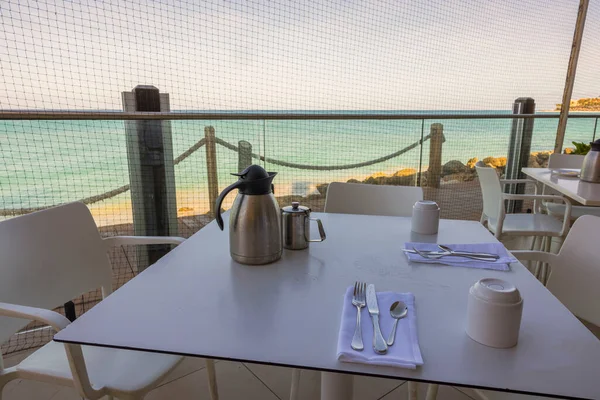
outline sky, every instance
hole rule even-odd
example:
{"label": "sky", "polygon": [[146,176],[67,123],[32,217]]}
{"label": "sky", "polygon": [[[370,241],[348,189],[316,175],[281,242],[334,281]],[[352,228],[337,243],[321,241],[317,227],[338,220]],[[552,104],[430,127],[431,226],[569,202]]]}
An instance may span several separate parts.
{"label": "sky", "polygon": [[[0,109],[122,109],[120,93],[141,84],[151,84],[170,94],[172,110],[322,110],[508,110],[516,97],[534,97],[538,110],[553,109],[561,100],[578,5],[576,0],[391,0],[208,0],[204,1],[128,0],[46,1],[0,0]],[[600,0],[591,0],[573,97],[600,97]]]}

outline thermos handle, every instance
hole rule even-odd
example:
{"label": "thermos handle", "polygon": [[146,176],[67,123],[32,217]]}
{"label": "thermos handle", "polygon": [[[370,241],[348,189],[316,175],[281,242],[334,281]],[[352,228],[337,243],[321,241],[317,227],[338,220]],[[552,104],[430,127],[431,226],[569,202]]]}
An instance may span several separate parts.
{"label": "thermos handle", "polygon": [[224,225],[223,220],[221,214],[221,206],[225,196],[234,189],[240,189],[244,186],[244,182],[238,180],[238,181],[232,184],[223,190],[218,197],[216,201],[215,214],[216,212],[216,220],[219,227],[222,231],[224,229]]}
{"label": "thermos handle", "polygon": [[317,223],[320,236],[320,239],[310,240],[309,235],[310,237],[310,232],[305,231],[305,238],[307,242],[321,242],[325,240],[326,238],[326,233],[325,233],[323,225],[320,219],[316,218],[309,218],[309,220],[318,222]]}

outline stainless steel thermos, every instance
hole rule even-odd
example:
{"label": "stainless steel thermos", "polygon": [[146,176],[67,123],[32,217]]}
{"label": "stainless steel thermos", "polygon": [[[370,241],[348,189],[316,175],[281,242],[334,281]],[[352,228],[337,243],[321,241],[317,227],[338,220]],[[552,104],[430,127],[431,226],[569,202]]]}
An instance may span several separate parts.
{"label": "stainless steel thermos", "polygon": [[595,183],[600,183],[600,139],[599,139],[591,143],[590,142],[591,148],[587,155],[585,156],[581,171],[580,180]]}
{"label": "stainless steel thermos", "polygon": [[282,242],[280,209],[272,191],[272,182],[277,172],[268,172],[258,165],[251,165],[239,174],[232,174],[239,177],[238,181],[226,188],[219,196],[216,202],[216,218],[218,226],[223,230],[224,226],[220,210],[223,199],[231,190],[238,189],[239,192],[230,211],[229,224],[230,254],[235,261],[245,264],[266,264],[278,260],[282,254]]}

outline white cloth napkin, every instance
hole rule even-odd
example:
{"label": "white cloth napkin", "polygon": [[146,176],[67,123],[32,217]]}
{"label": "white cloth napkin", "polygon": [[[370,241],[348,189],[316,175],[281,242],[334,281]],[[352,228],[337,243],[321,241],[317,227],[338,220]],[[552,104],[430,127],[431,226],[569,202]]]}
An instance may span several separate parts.
{"label": "white cloth napkin", "polygon": [[[415,253],[404,252],[410,261],[422,263],[432,263],[464,267],[507,271],[510,269],[509,264],[513,262],[517,262],[517,259],[512,256],[501,243],[481,243],[477,244],[451,244],[445,245],[455,251],[481,252],[499,255],[499,259],[493,262],[475,260],[463,257],[443,257],[436,260],[426,259]],[[442,250],[434,243],[417,243],[409,242],[405,244],[405,249],[413,249],[413,247],[419,250],[441,252]]]}
{"label": "white cloth napkin", "polygon": [[367,307],[361,308],[361,324],[364,347],[364,351],[356,351],[351,348],[351,342],[355,331],[357,309],[352,304],[353,285],[347,289],[344,298],[342,317],[338,341],[337,356],[340,361],[415,369],[417,365],[422,365],[423,361],[418,342],[416,326],[416,317],[413,293],[376,292],[380,313],[380,328],[386,341],[392,329],[393,321],[389,311],[391,305],[396,301],[401,300],[408,306],[408,315],[399,321],[394,344],[388,348],[387,353],[383,355],[377,354],[373,349],[373,325]]}

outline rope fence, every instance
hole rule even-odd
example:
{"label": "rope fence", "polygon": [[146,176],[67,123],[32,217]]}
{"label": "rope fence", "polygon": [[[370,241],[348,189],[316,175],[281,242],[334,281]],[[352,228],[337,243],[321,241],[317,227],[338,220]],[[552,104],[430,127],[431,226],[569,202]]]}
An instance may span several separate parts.
{"label": "rope fence", "polygon": [[[404,148],[388,155],[371,160],[352,164],[323,166],[302,164],[288,162],[267,157],[253,153],[251,153],[252,158],[265,162],[285,167],[297,169],[321,171],[328,171],[352,169],[360,168],[369,166],[384,162],[397,157],[419,146],[425,141],[430,139],[431,135],[427,135],[427,136]],[[216,143],[235,152],[239,152],[239,147],[223,140],[219,138],[215,138]]]}

